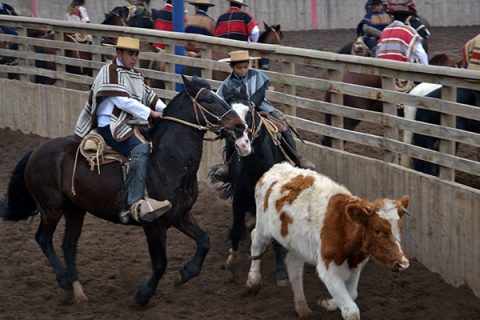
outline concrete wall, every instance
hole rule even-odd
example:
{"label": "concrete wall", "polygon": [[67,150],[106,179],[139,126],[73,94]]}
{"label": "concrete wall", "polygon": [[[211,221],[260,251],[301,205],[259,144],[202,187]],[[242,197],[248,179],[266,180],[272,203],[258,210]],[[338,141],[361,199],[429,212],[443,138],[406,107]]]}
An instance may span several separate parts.
{"label": "concrete wall", "polygon": [[[310,30],[315,23],[312,12],[317,12],[317,29],[355,28],[364,13],[363,6],[365,1],[359,0],[246,0],[250,6],[246,9],[253,13],[257,20],[273,24],[281,23],[283,30]],[[416,3],[419,13],[429,21],[432,26],[466,26],[479,24],[480,10],[480,0],[458,0],[454,2],[447,0],[427,0],[421,1],[417,0]],[[9,0],[5,2],[15,7],[17,12],[22,15],[31,16],[31,1],[36,2],[38,17],[54,19],[63,19],[66,7],[70,0]],[[87,9],[91,17],[92,22],[97,23],[102,22],[104,13],[118,6],[126,5],[126,0],[105,0],[101,1],[87,0]],[[225,0],[211,0],[218,5],[209,10],[209,14],[216,19],[228,6],[229,2]],[[151,0],[151,7],[159,9],[164,2],[160,0]],[[192,12],[194,8],[185,1],[185,8]]]}

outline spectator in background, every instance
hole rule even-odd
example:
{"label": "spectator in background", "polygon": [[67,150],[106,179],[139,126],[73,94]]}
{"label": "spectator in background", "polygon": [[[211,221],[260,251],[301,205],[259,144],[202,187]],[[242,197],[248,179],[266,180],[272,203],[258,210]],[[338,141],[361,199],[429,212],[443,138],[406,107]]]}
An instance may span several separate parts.
{"label": "spectator in background", "polygon": [[[65,20],[72,22],[90,23],[90,19],[87,12],[85,7],[86,3],[86,0],[73,0],[71,4],[68,6],[67,11],[65,15]],[[90,35],[79,33],[69,34],[75,42],[81,43],[92,42],[92,36]]]}
{"label": "spectator in background", "polygon": [[471,39],[466,42],[463,48],[464,67],[470,70],[480,70],[480,34],[478,34],[478,35]]}
{"label": "spectator in background", "polygon": [[0,14],[9,15],[17,16],[17,14],[12,6],[9,5],[5,3],[1,2],[0,3]]}
{"label": "spectator in background", "polygon": [[[167,0],[163,8],[159,10],[152,9],[152,18],[154,21],[153,25],[155,29],[165,31],[173,31],[173,9],[172,0]],[[164,49],[166,45],[159,43],[154,43],[153,46],[158,49]]]}
{"label": "spectator in background", "polygon": [[[208,36],[213,36],[213,32],[215,27],[215,21],[207,14],[208,8],[215,5],[209,0],[193,0],[188,2],[195,7],[195,13],[192,15],[186,17],[185,33],[201,34]],[[200,57],[200,48],[197,47],[194,42],[189,42],[186,47],[187,55],[196,57]],[[197,67],[191,67],[191,75],[201,76],[201,68]]]}
{"label": "spectator in background", "polygon": [[376,51],[376,58],[408,62],[414,62],[424,64],[428,64],[428,56],[421,42],[422,38],[414,28],[406,24],[407,19],[414,13],[411,11],[398,10],[390,12],[395,20],[383,30],[380,37]]}
{"label": "spectator in background", "polygon": [[215,20],[210,17],[207,13],[209,7],[216,6],[209,0],[193,0],[188,2],[195,7],[195,12],[193,15],[187,16],[186,20],[185,31],[187,33],[201,34],[205,35],[212,36],[215,28]]}
{"label": "spectator in background", "polygon": [[78,22],[89,23],[90,19],[87,11],[85,7],[86,3],[86,0],[73,0],[71,4],[68,6],[67,11],[65,15],[65,20],[74,22]]}
{"label": "spectator in background", "polygon": [[392,21],[391,17],[385,10],[382,0],[371,0],[370,2],[371,10],[367,11],[367,12],[357,28],[358,32],[360,33],[359,36],[363,35],[363,40],[366,46],[373,52],[378,42],[378,40],[384,28],[389,25]]}
{"label": "spectator in background", "polygon": [[[2,2],[0,2],[0,14],[17,16],[17,14],[12,6]],[[17,31],[11,27],[3,25],[0,25],[0,33],[2,33],[12,35],[18,35]],[[17,63],[15,58],[6,56],[7,57],[0,57],[0,64],[15,64]],[[18,50],[18,44],[13,42],[4,42],[3,44],[9,49],[14,50]]]}
{"label": "spectator in background", "polygon": [[260,34],[260,30],[257,22],[251,13],[242,10],[242,6],[249,6],[242,0],[227,0],[230,1],[230,8],[218,18],[214,32],[214,36],[242,41],[257,42]]}

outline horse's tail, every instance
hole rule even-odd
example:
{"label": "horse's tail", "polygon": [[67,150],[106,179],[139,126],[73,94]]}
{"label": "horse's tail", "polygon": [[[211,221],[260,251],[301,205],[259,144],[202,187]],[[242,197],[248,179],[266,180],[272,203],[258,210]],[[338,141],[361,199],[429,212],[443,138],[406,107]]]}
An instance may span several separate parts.
{"label": "horse's tail", "polygon": [[36,204],[32,196],[28,190],[25,183],[25,169],[32,152],[30,151],[26,153],[13,170],[8,187],[8,193],[7,198],[8,202],[6,211],[0,214],[1,217],[6,220],[18,221],[23,220],[38,213]]}
{"label": "horse's tail", "polygon": [[218,164],[213,166],[210,170],[208,174],[211,183],[214,184],[218,182],[223,182],[223,184],[218,189],[220,194],[220,198],[225,200],[231,197],[233,197],[234,192],[233,189],[231,182],[224,182],[219,180],[216,176],[216,172],[219,168],[221,164]]}

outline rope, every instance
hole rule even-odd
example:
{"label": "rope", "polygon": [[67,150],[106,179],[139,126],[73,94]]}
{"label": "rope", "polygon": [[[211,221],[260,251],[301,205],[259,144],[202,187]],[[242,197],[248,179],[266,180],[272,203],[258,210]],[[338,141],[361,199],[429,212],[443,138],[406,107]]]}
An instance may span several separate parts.
{"label": "rope", "polygon": [[71,188],[71,192],[73,196],[76,196],[76,194],[74,186],[74,180],[76,169],[78,159],[78,155],[80,150],[80,144],[77,148],[75,157],[73,171],[72,171]]}
{"label": "rope", "polygon": [[278,129],[272,121],[264,117],[261,117],[261,121],[265,126],[275,145],[278,147],[285,158],[290,164],[295,165],[295,163],[289,156],[283,147],[282,148],[281,141],[277,138],[277,134],[279,133]]}

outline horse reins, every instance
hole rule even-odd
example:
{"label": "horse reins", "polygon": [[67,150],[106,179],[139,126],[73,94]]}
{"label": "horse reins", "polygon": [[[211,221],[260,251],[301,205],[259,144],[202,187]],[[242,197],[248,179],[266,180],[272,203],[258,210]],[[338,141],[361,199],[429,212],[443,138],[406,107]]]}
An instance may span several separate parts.
{"label": "horse reins", "polygon": [[262,117],[259,113],[260,121],[258,127],[256,127],[254,119],[255,114],[258,114],[254,107],[251,107],[252,119],[252,127],[247,129],[252,133],[252,143],[258,135],[258,133],[263,125],[270,136],[276,147],[278,147],[285,158],[291,165],[296,164],[289,156],[283,147],[282,148],[281,141],[276,137],[279,132],[277,127],[274,122],[265,117]]}
{"label": "horse reins", "polygon": [[[206,113],[211,116],[217,119],[219,124],[225,116],[234,109],[230,109],[220,116],[215,115],[200,104],[197,100],[198,97],[201,92],[207,88],[201,88],[197,93],[195,97],[191,96],[187,93],[192,101],[195,113],[196,121],[197,119],[197,124],[189,122],[188,121],[169,116],[162,117],[162,119],[167,120],[173,121],[200,130],[215,132],[218,132],[223,127],[218,124],[211,123],[207,118]],[[206,125],[199,124],[201,123],[200,115]]]}

